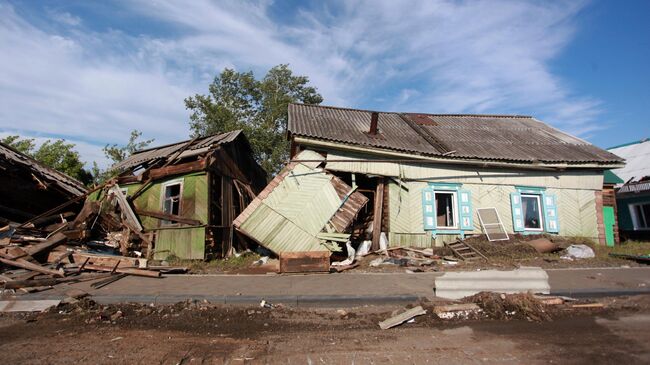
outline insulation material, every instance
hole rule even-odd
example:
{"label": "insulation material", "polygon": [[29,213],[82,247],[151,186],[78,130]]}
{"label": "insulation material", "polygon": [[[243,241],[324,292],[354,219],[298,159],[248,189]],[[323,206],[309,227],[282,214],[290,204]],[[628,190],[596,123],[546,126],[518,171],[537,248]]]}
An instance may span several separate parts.
{"label": "insulation material", "polygon": [[[317,167],[319,163],[308,162],[304,163],[291,163],[279,174],[270,183],[240,215],[234,222],[234,226],[243,233],[277,254],[289,252],[330,251],[317,236],[320,232],[333,230],[341,233],[348,228],[362,207],[367,203],[368,199],[360,193],[356,192],[341,180]],[[318,159],[318,155],[311,151],[303,151],[296,159],[311,160]]]}

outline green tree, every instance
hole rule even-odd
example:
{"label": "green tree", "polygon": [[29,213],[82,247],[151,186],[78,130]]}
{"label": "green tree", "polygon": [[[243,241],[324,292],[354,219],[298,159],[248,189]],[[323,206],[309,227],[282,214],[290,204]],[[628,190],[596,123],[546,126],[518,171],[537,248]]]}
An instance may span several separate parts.
{"label": "green tree", "polygon": [[[142,132],[137,130],[132,130],[128,141],[126,145],[108,144],[102,149],[105,155],[112,163],[112,165],[119,163],[135,152],[149,146],[155,139],[144,140],[142,141],[139,140],[142,135]],[[93,165],[91,172],[94,184],[100,184],[109,179],[117,175],[120,172],[109,168],[104,170],[100,169],[97,163],[93,161]]]}
{"label": "green tree", "polygon": [[91,173],[84,169],[84,163],[81,161],[79,153],[75,150],[75,144],[69,143],[62,139],[54,140],[47,140],[36,149],[34,139],[21,139],[20,136],[13,135],[3,138],[2,142],[31,157],[45,165],[68,175],[80,181],[85,184],[89,184],[92,180]]}
{"label": "green tree", "polygon": [[12,147],[22,153],[27,155],[32,156],[35,146],[34,139],[27,139],[29,138],[22,139],[17,135],[11,135],[2,139],[1,142]]}
{"label": "green tree", "polygon": [[308,104],[320,104],[323,100],[317,89],[309,85],[308,76],[295,76],[286,63],[271,68],[262,80],[257,80],[252,72],[239,72],[226,68],[210,83],[207,96],[198,94],[185,99],[186,108],[191,111],[190,124],[194,136],[202,136],[239,129],[243,130],[250,142],[257,160],[267,172],[274,174],[279,171],[289,156],[289,144],[286,137],[288,114],[288,103],[297,102]]}

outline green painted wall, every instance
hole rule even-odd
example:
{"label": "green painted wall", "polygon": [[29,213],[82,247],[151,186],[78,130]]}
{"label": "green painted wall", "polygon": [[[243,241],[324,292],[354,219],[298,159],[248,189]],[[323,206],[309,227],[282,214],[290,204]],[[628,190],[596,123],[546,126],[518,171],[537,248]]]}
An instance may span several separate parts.
{"label": "green painted wall", "polygon": [[[182,196],[180,216],[198,220],[205,224],[208,224],[208,188],[207,173],[196,173],[183,176],[179,176],[157,181],[151,185],[135,199],[134,204],[137,209],[158,212],[162,211],[162,188],[166,182],[182,181]],[[154,259],[164,259],[173,254],[182,259],[203,259],[205,248],[205,227],[193,228],[164,229],[156,231]],[[152,217],[140,216],[141,223],[146,230],[161,227],[161,220]],[[128,188],[127,196],[140,189],[141,183],[120,185],[121,188]]]}

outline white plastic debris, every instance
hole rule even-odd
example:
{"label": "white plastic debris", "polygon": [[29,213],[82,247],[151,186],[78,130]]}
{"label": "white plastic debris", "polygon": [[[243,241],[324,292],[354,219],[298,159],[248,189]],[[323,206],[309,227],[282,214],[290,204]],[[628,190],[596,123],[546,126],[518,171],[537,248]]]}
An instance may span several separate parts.
{"label": "white plastic debris", "polygon": [[379,244],[380,250],[387,250],[388,244],[388,240],[385,232],[381,232],[380,235]]}
{"label": "white plastic debris", "polygon": [[346,243],[346,247],[348,255],[347,260],[354,262],[356,250],[352,247],[351,243],[352,242],[348,240]]}
{"label": "white plastic debris", "polygon": [[357,249],[356,256],[357,258],[365,256],[370,252],[372,241],[368,240],[366,240],[361,243]]}
{"label": "white plastic debris", "polygon": [[563,259],[571,260],[576,259],[590,258],[594,258],[595,254],[592,248],[586,245],[582,244],[575,245],[570,245],[566,250],[566,254],[560,257]]}
{"label": "white plastic debris", "polygon": [[369,263],[369,266],[374,267],[379,267],[384,261],[384,259],[382,258],[377,258],[373,260]]}

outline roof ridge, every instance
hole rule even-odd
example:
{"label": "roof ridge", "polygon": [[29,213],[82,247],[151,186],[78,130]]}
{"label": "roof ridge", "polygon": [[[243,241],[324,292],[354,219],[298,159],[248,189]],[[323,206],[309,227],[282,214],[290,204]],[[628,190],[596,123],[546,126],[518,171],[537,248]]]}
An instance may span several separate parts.
{"label": "roof ridge", "polygon": [[[143,149],[135,151],[131,156],[144,152],[168,147],[190,142],[195,138],[191,138],[186,140],[181,141],[157,146],[150,147]],[[237,134],[243,132],[242,128],[236,130],[219,133],[215,133],[200,137],[196,139],[195,143],[201,140],[216,136],[222,135]]]}
{"label": "roof ridge", "polygon": [[607,148],[607,150],[615,149],[618,148],[625,147],[629,146],[646,142],[650,141],[650,138],[646,137],[643,138],[637,141],[629,142],[618,145],[611,147]]}
{"label": "roof ridge", "polygon": [[339,110],[343,110],[365,112],[373,113],[374,112],[386,114],[409,114],[442,117],[470,117],[483,118],[487,117],[500,118],[522,118],[533,119],[534,116],[513,114],[469,114],[465,113],[453,114],[455,113],[447,114],[442,113],[410,112],[382,111],[345,107],[341,107],[328,105],[314,104],[297,103],[290,103],[291,105],[321,108]]}

